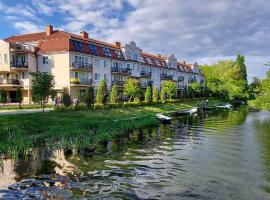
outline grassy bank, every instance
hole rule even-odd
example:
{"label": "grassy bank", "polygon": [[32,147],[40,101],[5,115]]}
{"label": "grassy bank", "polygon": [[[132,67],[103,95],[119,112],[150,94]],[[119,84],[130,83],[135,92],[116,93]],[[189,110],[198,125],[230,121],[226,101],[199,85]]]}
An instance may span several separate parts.
{"label": "grassy bank", "polygon": [[[39,146],[58,147],[66,148],[75,145],[80,145],[80,147],[90,147],[98,142],[104,141],[121,134],[125,133],[127,130],[147,126],[154,126],[158,124],[157,120],[155,118],[155,114],[175,110],[191,108],[197,105],[197,100],[188,100],[186,101],[169,103],[152,105],[137,106],[133,106],[122,108],[112,108],[92,110],[88,110],[61,112],[37,113],[22,115],[9,115],[0,117],[0,153],[13,152],[19,152],[27,148],[34,148]],[[222,103],[222,100],[210,100],[208,104],[217,104]],[[144,116],[136,119],[132,117]],[[132,119],[122,120],[124,118],[130,118]]]}

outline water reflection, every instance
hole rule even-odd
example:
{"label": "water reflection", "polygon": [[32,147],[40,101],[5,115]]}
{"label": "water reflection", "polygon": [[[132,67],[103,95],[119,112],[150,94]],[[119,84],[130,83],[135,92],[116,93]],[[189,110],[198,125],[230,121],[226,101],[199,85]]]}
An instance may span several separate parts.
{"label": "water reflection", "polygon": [[97,145],[95,150],[78,148],[66,150],[40,149],[26,153],[27,157],[14,161],[7,159],[2,159],[2,170],[0,174],[0,189],[11,189],[0,192],[4,196],[11,195],[21,197],[25,195],[43,198],[62,198],[67,199],[72,197],[98,199],[102,198],[125,199],[235,199],[269,199],[268,192],[269,179],[265,179],[265,173],[269,175],[270,163],[270,146],[269,142],[270,118],[270,113],[249,113],[244,109],[235,111],[216,113],[207,113],[191,118],[180,118],[173,121],[171,125],[160,125],[160,127],[133,130],[126,133],[124,137],[114,139],[108,142]]}

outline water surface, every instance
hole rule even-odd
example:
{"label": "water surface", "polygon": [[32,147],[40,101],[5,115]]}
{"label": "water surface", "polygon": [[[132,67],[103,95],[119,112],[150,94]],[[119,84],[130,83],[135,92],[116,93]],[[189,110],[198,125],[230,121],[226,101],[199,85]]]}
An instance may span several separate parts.
{"label": "water surface", "polygon": [[77,199],[99,199],[103,198],[110,199],[243,199],[270,199],[269,189],[270,181],[269,177],[270,165],[270,112],[247,112],[246,108],[232,111],[217,113],[208,113],[190,118],[179,118],[174,120],[172,124],[128,131],[123,137],[114,139],[106,143],[98,145],[94,151],[75,147],[69,150],[53,149],[41,149],[29,150],[27,157],[14,160],[3,157],[1,162],[0,179],[0,198],[40,198]]}

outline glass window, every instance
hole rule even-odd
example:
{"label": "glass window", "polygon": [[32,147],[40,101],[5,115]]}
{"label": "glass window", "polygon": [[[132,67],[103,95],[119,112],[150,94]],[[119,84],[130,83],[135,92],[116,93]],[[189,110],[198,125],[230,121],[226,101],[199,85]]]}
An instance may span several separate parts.
{"label": "glass window", "polygon": [[42,60],[43,64],[48,64],[49,63],[48,58],[48,56],[42,56]]}
{"label": "glass window", "polygon": [[95,81],[99,81],[100,79],[100,77],[98,73],[95,73],[94,75]]}
{"label": "glass window", "polygon": [[105,56],[110,57],[111,57],[110,49],[108,48],[103,48],[103,49]]}
{"label": "glass window", "polygon": [[73,46],[75,50],[76,51],[83,52],[83,43],[79,41],[73,40],[72,41]]}
{"label": "glass window", "polygon": [[119,50],[115,50],[116,56],[119,60],[120,59],[122,58],[121,53]]}
{"label": "glass window", "polygon": [[92,44],[90,44],[88,45],[89,51],[93,54],[98,54],[96,46]]}
{"label": "glass window", "polygon": [[75,78],[79,78],[79,73],[77,72],[75,72]]}
{"label": "glass window", "polygon": [[104,79],[107,83],[108,79],[108,75],[106,74],[104,74]]}
{"label": "glass window", "polygon": [[95,67],[99,67],[99,59],[94,59],[94,65]]}
{"label": "glass window", "polygon": [[137,60],[137,54],[134,54],[134,60]]}
{"label": "glass window", "polygon": [[4,63],[8,63],[7,54],[4,54]]}

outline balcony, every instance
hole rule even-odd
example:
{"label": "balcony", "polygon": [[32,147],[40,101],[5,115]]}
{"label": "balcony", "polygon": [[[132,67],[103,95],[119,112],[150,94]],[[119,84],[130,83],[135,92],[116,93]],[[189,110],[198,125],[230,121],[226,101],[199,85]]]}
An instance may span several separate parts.
{"label": "balcony", "polygon": [[178,79],[179,82],[184,82],[184,77],[183,76],[179,76]]}
{"label": "balcony", "polygon": [[92,71],[93,67],[92,64],[88,63],[73,62],[70,64],[70,69],[73,70],[81,70]]}
{"label": "balcony", "polygon": [[120,81],[114,80],[116,81],[112,81],[112,85],[116,85],[120,87],[123,87],[125,82],[126,81]]}
{"label": "balcony", "polygon": [[161,79],[164,80],[173,80],[173,75],[163,74],[161,74]]}
{"label": "balcony", "polygon": [[142,88],[146,88],[154,83],[152,82],[154,81],[150,81],[146,82],[141,82],[140,84]]}
{"label": "balcony", "polygon": [[0,87],[4,87],[2,86],[7,87],[21,87],[21,85],[20,80],[16,79],[0,79]]}
{"label": "balcony", "polygon": [[186,89],[186,88],[185,84],[181,83],[182,84],[178,83],[177,85],[177,89],[182,90]]}
{"label": "balcony", "polygon": [[10,44],[10,51],[16,53],[21,54],[25,54],[29,52],[35,52],[35,47],[33,46],[28,45],[24,45],[13,43],[14,44]]}
{"label": "balcony", "polygon": [[11,69],[16,70],[28,70],[28,62],[10,62],[10,65]]}
{"label": "balcony", "polygon": [[112,67],[111,69],[112,73],[120,74],[125,75],[129,75],[127,76],[131,75],[131,69],[126,68]]}
{"label": "balcony", "polygon": [[191,83],[189,84],[197,82],[197,80],[198,79],[190,78],[188,79],[188,83]]}
{"label": "balcony", "polygon": [[88,86],[92,85],[92,80],[90,79],[73,78],[71,78],[70,81],[71,86]]}
{"label": "balcony", "polygon": [[151,78],[152,74],[151,72],[143,71],[140,72],[141,77],[150,78]]}

